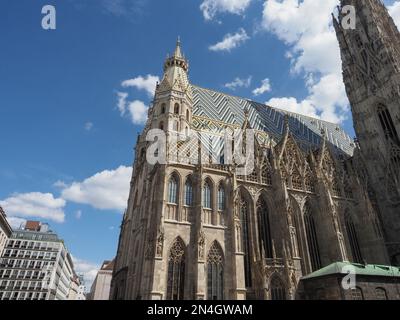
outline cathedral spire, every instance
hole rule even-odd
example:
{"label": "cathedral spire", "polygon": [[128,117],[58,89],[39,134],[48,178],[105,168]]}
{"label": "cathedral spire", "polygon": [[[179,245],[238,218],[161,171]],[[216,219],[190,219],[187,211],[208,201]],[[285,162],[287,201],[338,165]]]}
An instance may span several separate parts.
{"label": "cathedral spire", "polygon": [[183,58],[183,55],[181,51],[181,45],[180,36],[178,36],[176,44],[176,47],[174,53],[174,57],[179,58]]}
{"label": "cathedral spire", "polygon": [[181,42],[180,38],[178,37],[174,51],[172,56],[167,56],[164,65],[164,75],[160,85],[160,90],[164,91],[173,89],[182,92],[186,92],[189,86],[188,73],[189,68],[189,64],[187,60],[182,53],[182,49]]}

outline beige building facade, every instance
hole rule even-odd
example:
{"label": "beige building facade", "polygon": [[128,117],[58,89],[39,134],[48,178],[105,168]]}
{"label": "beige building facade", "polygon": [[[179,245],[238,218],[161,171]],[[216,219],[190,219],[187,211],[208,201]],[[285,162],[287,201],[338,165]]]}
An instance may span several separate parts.
{"label": "beige building facade", "polygon": [[[112,282],[111,299],[268,299],[279,300],[295,298],[298,284],[301,278],[335,262],[373,263],[381,265],[390,263],[381,222],[383,211],[367,177],[363,145],[351,139],[339,125],[280,110],[249,100],[198,87],[189,82],[188,74],[189,66],[178,41],[173,55],[165,60],[163,78],[157,87],[146,125],[137,142],[128,206],[123,218]],[[161,161],[151,162],[154,157]]]}
{"label": "beige building facade", "polygon": [[8,239],[11,235],[12,233],[12,229],[7,220],[6,215],[2,207],[0,207],[0,257],[2,253],[2,252],[6,245]]}

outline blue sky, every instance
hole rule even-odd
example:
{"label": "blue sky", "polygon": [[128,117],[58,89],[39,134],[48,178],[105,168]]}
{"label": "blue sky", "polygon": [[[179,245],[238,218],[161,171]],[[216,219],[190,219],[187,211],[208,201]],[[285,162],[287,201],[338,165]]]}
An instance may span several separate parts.
{"label": "blue sky", "polygon": [[[340,75],[340,66],[336,40],[330,25],[330,13],[337,0],[174,0],[166,1],[144,0],[3,0],[0,15],[1,48],[0,53],[0,120],[0,201],[14,226],[26,219],[39,219],[46,222],[64,239],[75,260],[78,271],[84,272],[90,282],[99,264],[115,256],[120,224],[126,201],[136,136],[142,128],[155,80],[162,75],[162,66],[167,53],[173,51],[177,35],[181,37],[184,52],[190,61],[190,81],[195,84],[263,102],[289,110],[317,116],[329,121],[338,121],[353,136],[351,118]],[[41,25],[41,8],[47,4],[55,5],[58,24],[56,30],[42,30]],[[400,22],[400,1],[385,1],[396,21]]]}

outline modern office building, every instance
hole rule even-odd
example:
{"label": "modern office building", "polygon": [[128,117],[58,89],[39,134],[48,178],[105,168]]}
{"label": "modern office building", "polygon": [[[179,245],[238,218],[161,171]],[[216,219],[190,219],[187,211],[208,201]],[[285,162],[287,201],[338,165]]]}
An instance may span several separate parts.
{"label": "modern office building", "polygon": [[71,285],[75,285],[72,280],[75,274],[72,259],[64,244],[63,240],[58,237],[56,233],[52,232],[47,224],[34,221],[28,221],[23,229],[14,230],[10,238],[8,239],[0,261],[0,300],[65,300],[69,297]]}

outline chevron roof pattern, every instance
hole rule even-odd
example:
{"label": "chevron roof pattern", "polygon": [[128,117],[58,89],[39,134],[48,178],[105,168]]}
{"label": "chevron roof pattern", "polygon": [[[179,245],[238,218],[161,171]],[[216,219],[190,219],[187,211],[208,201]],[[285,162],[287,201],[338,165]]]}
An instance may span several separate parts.
{"label": "chevron roof pattern", "polygon": [[266,132],[276,144],[280,141],[284,132],[284,122],[285,115],[289,115],[289,125],[290,131],[302,149],[306,150],[318,148],[321,144],[324,131],[327,135],[327,139],[333,147],[335,153],[345,155],[352,156],[355,147],[352,139],[339,125],[321,120],[271,107],[266,105],[242,98],[237,97],[192,85],[192,91],[194,103],[193,112],[194,116],[206,118],[216,121],[239,127],[244,123],[245,117],[245,110],[248,110],[248,118],[250,125],[253,129]]}

